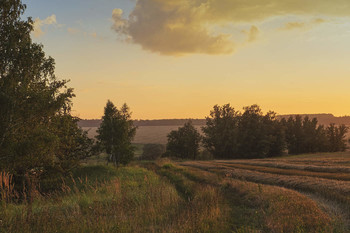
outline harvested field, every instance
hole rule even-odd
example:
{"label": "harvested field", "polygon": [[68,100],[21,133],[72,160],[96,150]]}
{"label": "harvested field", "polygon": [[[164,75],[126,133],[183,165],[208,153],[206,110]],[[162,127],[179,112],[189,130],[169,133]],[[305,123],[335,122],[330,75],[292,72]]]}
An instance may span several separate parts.
{"label": "harvested field", "polygon": [[[232,180],[236,182],[238,180],[264,185],[283,187],[301,194],[305,194],[325,209],[331,210],[334,215],[342,216],[345,225],[349,228],[350,218],[350,152],[333,154],[317,154],[269,159],[241,160],[192,161],[179,163],[183,167],[193,168],[213,173]],[[343,230],[341,232],[347,231]]]}

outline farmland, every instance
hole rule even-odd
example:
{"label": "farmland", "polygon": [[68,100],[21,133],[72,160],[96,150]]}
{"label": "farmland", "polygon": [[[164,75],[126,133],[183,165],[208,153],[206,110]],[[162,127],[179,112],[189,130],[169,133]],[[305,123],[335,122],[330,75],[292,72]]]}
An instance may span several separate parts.
{"label": "farmland", "polygon": [[[133,143],[138,144],[145,144],[149,143],[158,144],[166,144],[167,142],[167,135],[173,130],[177,130],[177,129],[182,126],[175,125],[172,125],[168,126],[138,126],[135,137],[133,141]],[[81,127],[85,130],[88,131],[88,136],[92,138],[93,138],[97,135],[96,131],[98,127]],[[200,132],[202,132],[200,130],[201,126],[199,125],[195,125],[196,129]]]}
{"label": "farmland", "polygon": [[41,194],[37,192],[33,203],[22,202],[16,203],[1,203],[3,207],[0,211],[0,232],[31,232],[35,231],[54,232],[223,232],[349,232],[350,200],[350,152],[338,153],[302,155],[278,158],[245,160],[185,161],[173,161],[166,159],[134,162],[127,167],[117,168],[101,165],[85,165],[75,171],[58,186],[58,190],[50,194]]}

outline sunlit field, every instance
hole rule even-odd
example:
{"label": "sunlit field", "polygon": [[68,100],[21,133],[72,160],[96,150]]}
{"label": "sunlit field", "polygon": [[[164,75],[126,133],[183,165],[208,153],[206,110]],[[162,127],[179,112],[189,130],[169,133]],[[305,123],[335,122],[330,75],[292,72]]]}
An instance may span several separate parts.
{"label": "sunlit field", "polygon": [[[138,126],[135,137],[132,143],[141,144],[153,143],[158,144],[166,144],[167,142],[167,135],[173,130],[177,130],[177,129],[182,126]],[[88,137],[93,138],[98,134],[96,133],[97,127],[83,127],[84,130],[88,131]],[[200,132],[202,132],[200,130],[201,126],[195,126],[196,129]]]}

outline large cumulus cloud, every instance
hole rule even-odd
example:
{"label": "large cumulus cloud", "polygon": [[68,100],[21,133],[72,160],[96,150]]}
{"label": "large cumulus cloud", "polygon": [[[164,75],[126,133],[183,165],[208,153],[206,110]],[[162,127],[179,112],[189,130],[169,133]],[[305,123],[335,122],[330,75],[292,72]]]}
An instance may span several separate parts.
{"label": "large cumulus cloud", "polygon": [[[119,35],[123,36],[129,41],[141,45],[143,49],[167,55],[179,55],[195,53],[216,54],[228,54],[234,51],[236,46],[232,38],[232,34],[228,32],[224,33],[216,28],[228,24],[251,24],[250,31],[246,31],[248,35],[247,42],[254,42],[258,36],[259,30],[254,24],[273,17],[286,15],[309,16],[348,16],[350,13],[350,2],[347,0],[294,0],[137,0],[135,7],[129,16],[123,15],[122,9],[113,9],[113,28]],[[296,24],[291,23],[285,27],[303,27],[303,23]]]}

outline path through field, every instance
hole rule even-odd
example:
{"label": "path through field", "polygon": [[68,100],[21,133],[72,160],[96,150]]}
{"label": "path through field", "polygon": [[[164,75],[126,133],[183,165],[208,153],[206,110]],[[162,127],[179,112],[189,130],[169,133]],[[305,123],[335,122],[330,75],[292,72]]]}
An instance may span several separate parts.
{"label": "path through field", "polygon": [[278,186],[294,190],[315,200],[321,208],[325,209],[325,211],[337,216],[343,220],[348,227],[350,227],[350,152],[335,154],[321,154],[272,159],[238,160],[195,161],[185,162],[179,164],[189,168],[195,168],[217,174],[221,174],[231,179],[247,181],[260,184]]}

